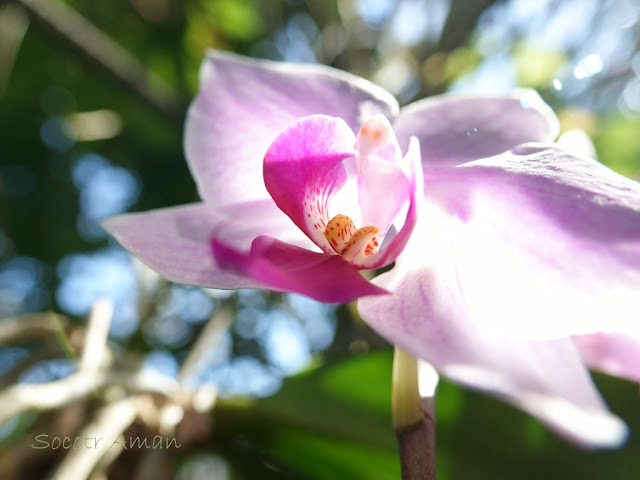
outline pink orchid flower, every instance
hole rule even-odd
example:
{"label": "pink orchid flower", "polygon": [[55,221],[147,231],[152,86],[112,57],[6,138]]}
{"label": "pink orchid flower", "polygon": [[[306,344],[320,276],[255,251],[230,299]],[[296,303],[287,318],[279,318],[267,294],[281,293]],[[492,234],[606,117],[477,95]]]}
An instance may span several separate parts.
{"label": "pink orchid flower", "polygon": [[[294,65],[250,59],[227,53],[210,51],[201,69],[201,88],[187,115],[184,148],[202,203],[110,218],[104,226],[122,245],[171,281],[216,288],[259,288],[302,293],[323,302],[344,302],[359,298],[360,315],[386,339],[427,362],[453,381],[490,393],[534,415],[561,434],[583,445],[612,447],[626,438],[626,425],[606,408],[585,365],[640,382],[640,185],[579,154],[553,143],[558,133],[558,119],[534,91],[520,91],[503,98],[440,97],[423,100],[400,109],[392,95],[364,80],[324,66]],[[369,282],[359,273],[394,263],[390,270]]]}

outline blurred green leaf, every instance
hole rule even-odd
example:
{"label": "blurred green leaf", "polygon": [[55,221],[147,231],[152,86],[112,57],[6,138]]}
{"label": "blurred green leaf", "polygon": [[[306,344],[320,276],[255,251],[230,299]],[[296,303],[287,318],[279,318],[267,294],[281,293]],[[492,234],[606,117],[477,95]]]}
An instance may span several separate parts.
{"label": "blurred green leaf", "polygon": [[474,71],[476,67],[480,64],[482,58],[480,54],[474,50],[464,47],[460,47],[449,53],[446,59],[445,70],[445,77],[448,82],[452,83],[461,77]]}
{"label": "blurred green leaf", "polygon": [[594,141],[600,160],[611,168],[622,174],[632,178],[640,179],[640,134],[640,119],[631,119],[618,115],[612,115],[603,119],[600,125],[600,129],[595,137]]}
{"label": "blurred green leaf", "polygon": [[341,401],[362,408],[366,408],[387,418],[390,410],[391,387],[390,380],[392,361],[392,354],[388,351],[377,352],[333,366],[329,372],[319,376],[318,381],[319,389]]}
{"label": "blurred green leaf", "polygon": [[520,85],[527,87],[538,88],[545,88],[550,84],[559,68],[567,61],[566,55],[562,52],[549,50],[534,49],[526,47],[520,47],[515,50],[513,55],[516,64],[517,76]]}
{"label": "blurred green leaf", "polygon": [[303,430],[281,430],[271,439],[271,448],[275,457],[285,462],[314,480],[339,479],[362,480],[396,480],[400,478],[400,466],[397,453],[391,450],[371,447],[357,443],[343,441]]}
{"label": "blurred green leaf", "polygon": [[342,363],[334,364],[288,380],[280,391],[272,397],[262,400],[255,405],[255,410],[282,423],[378,447],[395,448],[395,438],[390,425],[390,409],[391,393],[390,386],[392,353],[385,350],[350,359]]}
{"label": "blurred green leaf", "polygon": [[247,41],[255,38],[262,33],[263,27],[260,13],[258,11],[256,2],[249,0],[237,1],[239,0],[214,0],[212,1],[206,1],[201,4],[207,13],[209,22],[219,30],[227,37],[233,40],[242,40]]}
{"label": "blurred green leaf", "polygon": [[[265,463],[280,467],[284,464],[286,468],[301,474],[302,478],[317,479],[392,480],[400,477],[396,440],[390,424],[390,383],[392,351],[384,350],[338,362],[288,379],[276,395],[248,404],[222,404],[216,415],[219,435],[227,438],[241,435],[251,448],[245,446],[242,455],[232,450],[226,453],[232,458],[243,458],[242,463],[246,462],[247,455],[254,457],[252,465],[241,465],[245,471],[258,472],[258,466]],[[223,442],[228,449],[230,442]]]}

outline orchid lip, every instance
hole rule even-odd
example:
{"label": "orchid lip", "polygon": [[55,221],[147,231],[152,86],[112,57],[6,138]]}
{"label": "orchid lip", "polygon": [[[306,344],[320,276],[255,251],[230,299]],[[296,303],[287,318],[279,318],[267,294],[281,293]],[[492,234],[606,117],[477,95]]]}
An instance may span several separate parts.
{"label": "orchid lip", "polygon": [[[276,137],[264,156],[263,173],[265,185],[274,202],[325,255],[338,256],[358,270],[378,268],[394,261],[406,244],[417,219],[417,210],[422,188],[422,170],[419,147],[416,138],[411,141],[407,154],[403,156],[390,123],[383,115],[375,115],[365,122],[357,134],[341,119],[322,115],[312,115],[292,123]],[[390,229],[395,233],[381,250],[380,248]]]}
{"label": "orchid lip", "polygon": [[378,251],[379,243],[377,237],[379,230],[376,226],[365,226],[357,230],[353,221],[347,216],[342,214],[338,214],[329,221],[325,229],[324,234],[334,252],[340,255],[348,261],[352,261],[360,255],[369,256],[374,254]]}

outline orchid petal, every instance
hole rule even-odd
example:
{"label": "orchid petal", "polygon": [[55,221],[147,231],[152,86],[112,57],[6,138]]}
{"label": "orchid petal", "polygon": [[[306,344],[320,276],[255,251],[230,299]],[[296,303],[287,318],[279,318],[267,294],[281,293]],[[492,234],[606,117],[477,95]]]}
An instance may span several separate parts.
{"label": "orchid petal", "polygon": [[219,241],[231,245],[238,250],[248,252],[254,239],[261,235],[268,235],[288,243],[309,249],[318,249],[315,245],[291,220],[288,216],[281,211],[271,199],[254,201],[228,206],[221,212],[217,212],[220,219],[216,224],[215,235]]}
{"label": "orchid petal", "polygon": [[356,150],[357,154],[355,159],[358,171],[358,202],[361,208],[361,225],[371,225],[376,226],[384,237],[392,222],[401,209],[409,202],[410,189],[409,182],[400,164],[403,157],[389,121],[381,115],[377,115],[364,124],[357,135]]}
{"label": "orchid petal", "polygon": [[288,127],[273,141],[264,158],[264,182],[269,193],[279,208],[312,240],[327,253],[335,253],[324,234],[329,218],[329,204],[333,195],[346,182],[346,173],[342,161],[354,155],[355,135],[348,125],[340,119],[319,115],[314,115],[299,120]]}
{"label": "orchid petal", "polygon": [[[578,443],[593,447],[616,447],[626,438],[626,428],[623,422],[608,411],[570,339],[539,341],[490,334],[478,324],[465,303],[465,295],[459,282],[460,274],[456,267],[456,252],[446,230],[434,231],[421,222],[393,269],[377,277],[372,282],[392,292],[392,295],[360,298],[357,306],[363,319],[383,337],[434,366],[442,375],[454,381],[496,396],[538,417],[552,429]],[[446,222],[446,214],[432,206],[425,206],[429,210],[423,214],[432,218],[432,225]]]}
{"label": "orchid petal", "polygon": [[394,219],[402,209],[409,202],[410,189],[409,182],[398,165],[393,165],[375,158],[369,160],[367,169],[358,179],[359,202],[362,213],[361,225],[376,225],[384,236]]}
{"label": "orchid petal", "polygon": [[597,152],[594,144],[589,136],[584,130],[576,128],[565,132],[557,139],[557,145],[564,150],[569,152],[577,156],[583,156],[594,159],[597,159]]}
{"label": "orchid petal", "polygon": [[518,90],[510,97],[491,98],[446,96],[428,98],[414,103],[402,109],[393,126],[403,152],[413,134],[417,136],[421,146],[423,162],[427,166],[449,166],[499,154],[525,142],[551,142],[558,136],[559,126],[557,118],[553,112],[533,90]]}
{"label": "orchid petal", "polygon": [[356,271],[353,266],[339,256],[311,251],[288,244],[267,236],[256,238],[248,255],[234,250],[226,245],[213,240],[211,245],[217,261],[224,268],[233,269],[276,291],[300,293],[322,302],[341,303],[351,301],[362,296],[386,294],[387,291],[369,282]]}
{"label": "orchid petal", "polygon": [[605,331],[625,332],[638,325],[637,308],[640,302],[640,190],[637,183],[615,173],[594,160],[579,158],[549,146],[530,144],[496,157],[449,168],[428,170],[426,198],[447,212],[450,220],[444,225],[431,225],[432,229],[447,229],[453,240],[464,298],[473,318],[487,329],[502,334],[536,338],[554,338]]}
{"label": "orchid petal", "polygon": [[401,167],[408,182],[409,186],[409,205],[404,222],[395,236],[387,244],[383,244],[383,248],[377,253],[359,262],[360,267],[373,269],[378,268],[389,264],[394,261],[403,250],[410,238],[418,219],[418,214],[424,192],[424,184],[420,153],[420,148],[417,140],[414,136],[411,140],[408,151],[401,163]]}
{"label": "orchid petal", "polygon": [[640,383],[640,336],[637,331],[634,336],[626,332],[624,334],[618,333],[596,333],[589,335],[578,336],[573,338],[584,361],[591,368],[616,376],[628,379]]}
{"label": "orchid petal", "polygon": [[270,144],[280,131],[293,121],[314,114],[325,114],[344,119],[353,131],[357,130],[364,120],[377,113],[392,116],[398,112],[397,102],[389,93],[361,78],[322,65],[296,65],[253,59],[218,51],[209,51],[200,71],[200,90],[188,112],[185,129],[185,149],[187,160],[202,199],[218,208],[228,205],[269,198],[262,179],[262,160]]}
{"label": "orchid petal", "polygon": [[120,244],[154,270],[170,280],[181,283],[206,287],[226,289],[247,288],[265,288],[262,283],[228,270],[222,269],[216,264],[210,250],[210,241],[213,229],[220,220],[205,204],[192,204],[184,206],[155,210],[149,212],[120,215],[107,220],[101,224]]}

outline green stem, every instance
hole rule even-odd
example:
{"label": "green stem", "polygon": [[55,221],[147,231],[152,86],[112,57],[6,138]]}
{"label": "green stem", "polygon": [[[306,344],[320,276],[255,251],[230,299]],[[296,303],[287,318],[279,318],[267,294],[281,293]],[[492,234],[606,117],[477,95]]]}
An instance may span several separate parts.
{"label": "green stem", "polygon": [[399,348],[395,346],[393,367],[392,390],[392,424],[397,437],[400,454],[402,474],[402,480],[436,480],[435,457],[435,422],[433,396],[421,400],[419,392],[417,360],[413,357]]}
{"label": "green stem", "polygon": [[54,313],[50,313],[50,317],[53,324],[53,328],[56,339],[66,358],[75,362],[79,361],[78,360],[78,354],[66,332],[61,320],[59,316]]}

